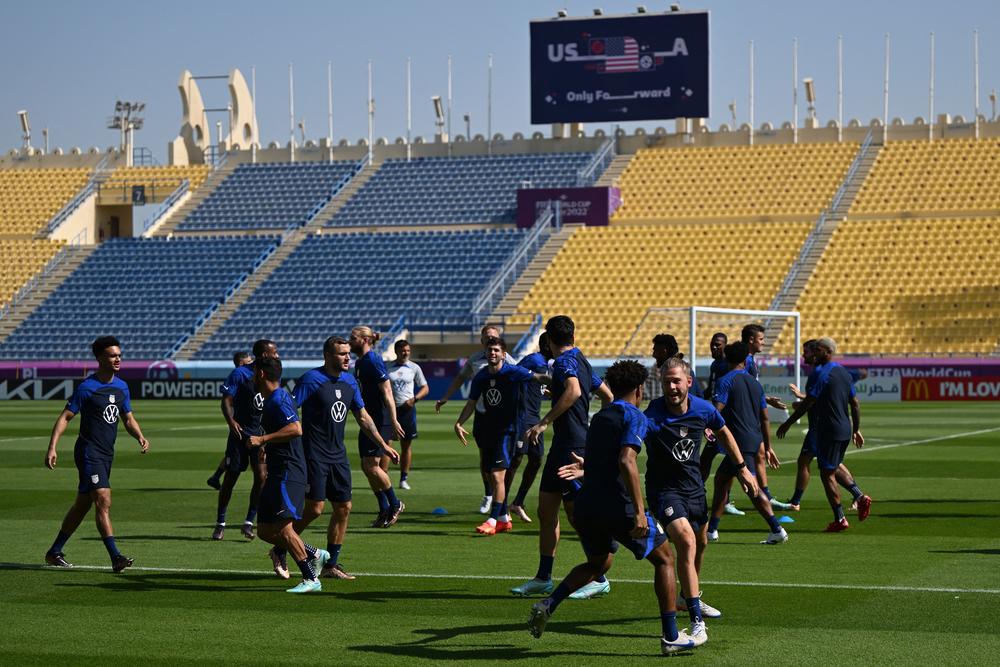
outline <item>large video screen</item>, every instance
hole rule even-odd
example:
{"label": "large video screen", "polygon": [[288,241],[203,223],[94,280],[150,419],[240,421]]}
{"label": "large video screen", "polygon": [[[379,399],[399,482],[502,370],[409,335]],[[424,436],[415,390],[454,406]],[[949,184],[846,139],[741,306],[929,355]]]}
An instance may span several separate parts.
{"label": "large video screen", "polygon": [[531,75],[531,120],[532,124],[668,119],[681,117],[700,118],[709,116],[709,12],[671,12],[662,14],[534,20],[530,24]]}

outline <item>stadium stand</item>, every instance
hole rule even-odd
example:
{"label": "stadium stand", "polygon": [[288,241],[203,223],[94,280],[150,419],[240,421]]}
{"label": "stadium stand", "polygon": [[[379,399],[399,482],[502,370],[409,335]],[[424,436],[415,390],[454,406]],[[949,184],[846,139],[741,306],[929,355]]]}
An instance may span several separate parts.
{"label": "stadium stand", "polygon": [[[1000,218],[979,217],[947,219],[850,220],[840,224],[799,300],[804,336],[831,335],[845,354],[990,354],[1000,343],[1000,257]],[[785,330],[775,351],[791,354],[791,333]]]}
{"label": "stadium stand", "polygon": [[871,174],[864,184],[850,212],[852,217],[886,214],[890,217],[902,212],[922,212],[926,214],[938,214],[948,212],[983,212],[1000,210],[1000,139],[955,139],[930,142],[925,140],[888,142],[882,149]]}
{"label": "stadium stand", "polygon": [[36,233],[86,185],[91,172],[85,168],[47,168],[43,169],[0,169],[0,235],[31,235]]}
{"label": "stadium stand", "polygon": [[[0,263],[0,305],[9,301],[14,295],[30,278],[44,267],[55,255],[64,243],[45,240],[7,239],[0,238],[0,256],[6,260]],[[7,261],[8,257],[17,261]]]}
{"label": "stadium stand", "polygon": [[191,192],[198,189],[209,175],[210,169],[207,165],[191,165],[189,166],[164,166],[118,167],[98,187],[98,203],[103,205],[130,204],[132,200],[132,187],[140,185],[144,186],[147,202],[161,202],[177,189],[184,180],[188,180]]}
{"label": "stadium stand", "polygon": [[640,225],[619,224],[606,227],[584,227],[575,231],[518,307],[520,313],[541,313],[546,318],[558,314],[568,314],[577,322],[577,343],[591,356],[613,356],[619,354],[649,308],[708,304],[719,307],[754,309],[767,308],[811,227],[811,222],[755,222]]}
{"label": "stadium stand", "polygon": [[177,231],[279,230],[303,225],[325,205],[361,168],[361,163],[353,161],[337,161],[333,162],[241,164],[189,215],[177,227]]}
{"label": "stadium stand", "polygon": [[577,184],[577,174],[594,156],[590,153],[546,153],[443,158],[387,159],[362,189],[333,217],[327,226],[410,226],[436,224],[509,223],[514,221],[516,212],[516,190],[528,184],[532,187],[569,187]]}
{"label": "stadium stand", "polygon": [[468,329],[471,302],[526,234],[509,228],[456,231],[428,231],[371,233],[338,233],[309,236],[260,286],[251,297],[194,356],[201,359],[224,358],[263,335],[278,340],[285,358],[320,358],[322,341],[331,334],[344,334],[361,322],[384,332],[404,316],[409,330]]}
{"label": "stadium stand", "polygon": [[744,146],[728,146],[640,149],[619,178],[623,202],[613,219],[617,221],[660,221],[670,219],[751,219],[770,218],[792,220],[815,218],[829,204],[842,181],[858,149],[855,143],[802,143]]}
{"label": "stadium stand", "polygon": [[172,349],[211,308],[217,307],[246,275],[278,246],[278,239],[269,235],[219,238],[133,239],[113,239],[103,243],[0,344],[0,359],[87,359],[91,354],[85,342],[113,331],[122,342],[125,354],[134,359],[159,359],[168,357]]}

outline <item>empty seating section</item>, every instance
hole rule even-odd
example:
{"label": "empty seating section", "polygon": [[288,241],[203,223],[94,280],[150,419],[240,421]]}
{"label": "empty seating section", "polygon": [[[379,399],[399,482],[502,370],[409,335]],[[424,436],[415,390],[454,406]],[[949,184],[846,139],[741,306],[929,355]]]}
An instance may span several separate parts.
{"label": "empty seating section", "polygon": [[113,239],[103,243],[0,344],[0,359],[85,359],[90,357],[89,345],[97,335],[116,334],[122,342],[124,354],[133,359],[162,359],[183,336],[192,331],[196,322],[205,311],[221,302],[235,283],[251,271],[279,243],[275,237],[253,237],[151,239]]}
{"label": "empty seating section", "polygon": [[569,314],[577,323],[577,342],[588,355],[619,355],[649,307],[685,307],[696,304],[748,309],[767,308],[810,230],[811,222],[646,224],[580,228],[571,236],[516,310],[520,313],[542,313],[545,318],[558,314]]}
{"label": "empty seating section", "polygon": [[0,169],[0,235],[31,235],[42,229],[48,221],[76,196],[86,184],[91,173],[89,169],[61,169]]}
{"label": "empty seating section", "polygon": [[344,335],[356,324],[366,324],[384,332],[405,315],[409,329],[467,329],[473,300],[524,237],[524,233],[510,228],[501,230],[391,232],[375,234],[353,233],[309,236],[259,287],[253,295],[206,343],[195,357],[205,359],[229,358],[234,350],[246,349],[254,339],[264,336],[277,340],[284,358],[320,358],[322,343],[329,335]]}
{"label": "empty seating section", "polygon": [[858,149],[858,144],[815,143],[746,146],[664,148],[640,149],[630,162],[620,178],[623,204],[614,217],[615,221],[658,221],[670,219],[725,218],[755,219],[765,217],[778,217],[789,220],[816,218],[829,204],[839,187]]}
{"label": "empty seating section", "polygon": [[[804,338],[830,334],[845,354],[990,354],[1000,342],[1000,218],[964,218],[849,221],[840,224],[799,300]],[[779,339],[778,352],[791,353],[792,333],[789,327]]]}
{"label": "empty seating section", "polygon": [[330,163],[307,163],[241,164],[188,216],[178,226],[178,231],[203,231],[281,229],[303,225],[331,199],[334,194],[360,169],[359,163],[352,161],[339,161]]}
{"label": "empty seating section", "polygon": [[14,295],[31,277],[42,269],[62,247],[63,243],[45,240],[31,240],[27,239],[5,240],[0,237],[0,258],[4,258],[0,265],[0,305],[8,302]]}
{"label": "empty seating section", "polygon": [[409,161],[393,159],[385,161],[374,175],[329,222],[329,226],[386,226],[483,223],[508,223],[514,221],[516,213],[516,190],[522,187],[568,187],[576,185],[577,172],[588,164],[593,157],[592,153],[550,153],[529,155],[505,155],[447,158],[420,158]]}
{"label": "empty seating section", "polygon": [[1000,210],[1000,139],[955,139],[930,142],[925,140],[890,142],[883,147],[850,212],[852,217],[908,212],[940,213],[945,212],[966,212],[981,214],[986,211]]}
{"label": "empty seating section", "polygon": [[170,166],[124,167],[116,168],[108,178],[98,185],[99,203],[103,205],[128,204],[132,203],[132,187],[143,185],[147,202],[161,202],[176,190],[184,180],[189,181],[189,190],[193,191],[200,187],[209,174],[209,167],[205,165],[190,165],[188,166]]}

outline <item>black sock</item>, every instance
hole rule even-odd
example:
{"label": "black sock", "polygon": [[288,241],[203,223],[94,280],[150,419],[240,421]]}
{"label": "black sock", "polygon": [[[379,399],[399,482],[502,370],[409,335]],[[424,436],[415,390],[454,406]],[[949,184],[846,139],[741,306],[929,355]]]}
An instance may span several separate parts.
{"label": "black sock", "polygon": [[47,553],[50,554],[62,553],[63,548],[71,536],[60,530],[57,534],[58,535]]}
{"label": "black sock", "polygon": [[311,562],[308,558],[301,561],[296,561],[296,562],[300,569],[304,580],[312,580],[316,579],[316,574],[312,566]]}

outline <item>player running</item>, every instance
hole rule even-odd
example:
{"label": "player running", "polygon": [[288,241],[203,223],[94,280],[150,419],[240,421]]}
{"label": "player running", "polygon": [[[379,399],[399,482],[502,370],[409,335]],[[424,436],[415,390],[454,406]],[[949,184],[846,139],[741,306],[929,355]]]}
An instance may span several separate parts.
{"label": "player running", "polygon": [[512,524],[507,505],[505,477],[513,456],[519,421],[518,416],[521,393],[537,389],[526,384],[532,380],[541,383],[550,381],[547,375],[532,372],[522,366],[505,364],[506,344],[502,338],[490,337],[485,344],[487,366],[474,376],[469,397],[454,426],[454,430],[459,440],[466,446],[468,433],[462,426],[475,410],[481,396],[486,409],[481,419],[477,441],[479,447],[480,467],[490,471],[492,498],[490,517],[475,529],[479,534],[488,535],[511,531]]}
{"label": "player running", "polygon": [[[511,513],[527,523],[533,522],[524,507],[526,497],[541,467],[544,457],[544,435],[540,436],[536,443],[530,445],[525,439],[525,432],[539,422],[543,392],[542,388],[529,388],[521,394],[521,403],[519,411],[520,425],[517,430],[515,455],[506,477],[506,493],[510,494],[516,474],[525,456],[528,460],[521,474],[521,481],[514,499],[510,506]],[[551,374],[549,364],[552,358],[549,352],[547,333],[542,332],[538,340],[539,351],[525,356],[517,364],[535,373]]]}
{"label": "player running", "polygon": [[[411,360],[411,347],[408,341],[402,339],[395,341],[394,348],[396,359],[387,367],[396,408],[397,419],[405,431],[400,441],[399,461],[400,469],[400,488],[407,490],[411,488],[407,478],[412,464],[412,441],[417,438],[416,403],[426,397],[429,392],[429,387],[422,370],[420,366]],[[387,469],[388,457],[384,456],[381,463],[383,470]]]}
{"label": "player running", "polygon": [[[864,447],[864,438],[860,431],[860,406],[850,374],[843,366],[831,360],[836,350],[836,343],[832,338],[824,337],[817,340],[813,357],[817,365],[813,371],[812,386],[806,397],[787,420],[777,430],[777,438],[783,438],[791,426],[811,410],[816,420],[810,419],[810,426],[816,429],[816,449],[818,462],[827,497],[833,511],[834,519],[826,528],[824,532],[840,532],[849,528],[841,503],[835,474],[843,460],[849,442],[853,440],[856,447]],[[859,502],[859,520],[864,521],[869,515],[871,501],[869,497],[864,506]]]}
{"label": "player running", "polygon": [[[747,346],[740,341],[725,347],[725,356],[731,370],[718,381],[713,399],[716,409],[720,411],[741,452],[741,460],[750,460],[763,445],[768,464],[777,470],[779,462],[771,447],[766,399],[763,387],[745,371],[745,360],[747,356]],[[737,467],[732,458],[726,456],[716,473],[711,517],[707,536],[709,541],[718,541],[718,527],[732,482],[737,473]],[[763,544],[775,544],[787,542],[788,536],[775,517],[772,507],[763,494],[758,494],[749,498],[768,525],[770,531]]]}
{"label": "player running", "polygon": [[[217,491],[221,489],[221,481],[226,469],[226,457],[225,453],[218,465],[216,470],[208,479],[206,483],[211,487]],[[233,363],[235,368],[252,363],[252,358],[248,352],[240,351],[233,354]]]}
{"label": "player running", "polygon": [[699,450],[705,429],[710,428],[733,462],[742,488],[751,497],[756,496],[759,490],[753,476],[746,468],[746,463],[723,418],[710,402],[688,395],[692,380],[687,362],[673,357],[664,363],[661,377],[663,396],[650,402],[644,413],[650,420],[646,441],[648,459],[645,486],[647,504],[654,518],[664,524],[669,537],[677,549],[677,570],[681,584],[677,607],[689,611],[693,628],[705,618],[720,617],[722,613],[701,600],[699,574],[707,541],[708,513],[704,487],[699,468]]}
{"label": "player running", "polygon": [[550,595],[532,606],[528,624],[532,636],[540,638],[549,619],[569,594],[601,577],[611,568],[613,557],[621,544],[630,550],[637,560],[646,559],[654,566],[654,590],[658,599],[661,623],[661,652],[667,655],[703,644],[708,635],[698,627],[690,632],[677,630],[675,601],[676,589],[672,552],[662,527],[645,509],[639,478],[637,460],[647,429],[647,418],[637,409],[643,400],[643,387],[649,373],[639,362],[632,360],[616,361],[604,376],[615,400],[600,410],[593,418],[586,439],[585,460],[564,467],[559,474],[565,478],[572,478],[586,470],[574,508],[574,522],[588,560],[576,566]]}
{"label": "player running", "polygon": [[[561,479],[558,474],[559,468],[574,462],[573,454],[582,456],[586,444],[590,399],[596,392],[605,404],[614,400],[611,392],[595,373],[584,355],[575,345],[575,324],[569,317],[560,315],[549,319],[546,326],[550,351],[555,359],[550,387],[552,407],[525,436],[529,444],[537,443],[548,426],[554,424],[554,433],[542,473],[539,489],[539,567],[534,578],[511,589],[511,593],[518,596],[527,596],[550,593],[553,589],[552,571],[560,533],[559,509],[561,502],[572,525],[573,519],[573,502],[580,487],[579,482]],[[610,592],[610,583],[602,576],[570,595],[576,600],[605,595]]]}
{"label": "player running", "polygon": [[282,365],[276,356],[255,359],[253,381],[256,389],[264,399],[261,417],[261,434],[248,436],[247,443],[250,448],[266,448],[269,472],[259,498],[259,531],[261,539],[291,553],[303,576],[303,582],[286,591],[295,594],[318,592],[323,588],[316,574],[316,566],[322,569],[330,558],[330,553],[304,543],[294,529],[292,522],[302,518],[307,478],[306,465],[302,442],[302,428],[292,397],[280,385]]}
{"label": "player running", "polygon": [[[713,359],[705,392],[705,396],[710,400],[714,397],[715,389],[718,380],[727,374],[730,369],[723,350],[728,343],[728,335],[722,332],[716,332],[710,340],[710,353]],[[701,453],[700,466],[703,480],[707,480],[710,475],[712,463],[716,455],[723,453],[715,440],[714,435],[706,434],[707,442]],[[745,512],[739,509],[727,497],[723,513],[738,516],[744,516]]]}
{"label": "player running", "polygon": [[225,532],[227,510],[234,488],[241,473],[250,467],[253,477],[247,513],[241,531],[245,539],[254,540],[253,523],[257,513],[258,498],[267,474],[266,463],[259,450],[249,449],[245,439],[252,435],[261,435],[260,425],[263,397],[255,387],[253,376],[258,360],[268,358],[280,359],[277,345],[269,339],[261,339],[254,342],[252,350],[255,360],[252,364],[239,366],[231,373],[222,387],[221,411],[229,428],[226,452],[226,471],[218,496],[216,526],[212,534],[212,540],[222,540]]}
{"label": "player running", "polygon": [[65,517],[55,540],[45,555],[46,564],[57,567],[73,567],[65,558],[64,547],[92,506],[96,506],[95,515],[97,528],[111,560],[112,572],[118,573],[131,566],[134,561],[120,552],[115,541],[110,517],[111,499],[110,477],[119,420],[124,422],[125,430],[138,441],[141,454],[148,452],[149,444],[132,412],[128,387],[116,374],[120,369],[122,355],[119,341],[114,336],[101,336],[92,343],[92,351],[98,363],[98,370],[79,385],[53,426],[45,461],[48,469],[55,469],[57,462],[57,446],[69,423],[77,414],[81,414],[81,427],[73,450],[79,481],[75,500]]}
{"label": "player running", "polygon": [[[349,343],[351,351],[356,355],[355,376],[360,387],[364,404],[384,439],[401,438],[406,434],[398,421],[388,372],[380,355],[371,348],[379,339],[379,335],[366,326],[356,326],[350,333]],[[396,496],[387,472],[380,465],[381,458],[387,454],[395,463],[399,460],[398,454],[383,442],[376,442],[362,431],[358,436],[358,445],[363,471],[378,502],[379,512],[371,527],[388,528],[396,523],[405,506]]]}

